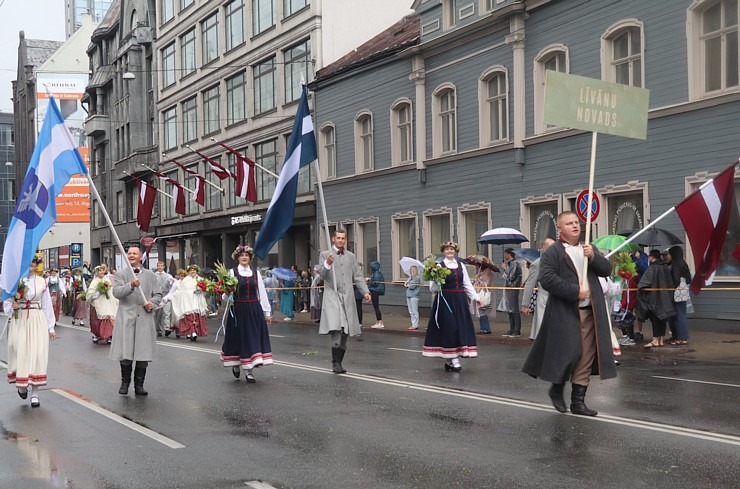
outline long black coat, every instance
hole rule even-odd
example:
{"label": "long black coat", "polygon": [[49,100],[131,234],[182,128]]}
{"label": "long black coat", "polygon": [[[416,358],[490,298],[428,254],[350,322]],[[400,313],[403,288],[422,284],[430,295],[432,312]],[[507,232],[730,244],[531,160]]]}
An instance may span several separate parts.
{"label": "long black coat", "polygon": [[[547,305],[545,309],[541,328],[524,365],[523,372],[550,382],[559,384],[568,381],[582,354],[582,344],[578,296],[580,288],[577,271],[562,242],[556,242],[543,253],[540,260],[539,281],[541,285],[549,294]],[[616,377],[616,370],[614,360],[606,306],[599,279],[610,275],[611,267],[609,263],[594,246],[595,257],[589,262],[588,275],[589,286],[592,293],[591,304],[594,313],[596,340],[596,354],[591,375],[599,375],[603,379]]]}

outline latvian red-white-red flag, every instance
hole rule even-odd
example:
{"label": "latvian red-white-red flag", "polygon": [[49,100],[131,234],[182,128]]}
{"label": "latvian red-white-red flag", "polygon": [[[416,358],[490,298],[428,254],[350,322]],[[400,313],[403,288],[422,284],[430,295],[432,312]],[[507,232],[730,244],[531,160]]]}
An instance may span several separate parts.
{"label": "latvian red-white-red flag", "polygon": [[185,202],[184,191],[182,187],[178,183],[173,180],[168,178],[167,181],[172,184],[172,189],[173,195],[175,202],[175,212],[180,215],[185,215],[186,212],[185,207]]}
{"label": "latvian red-white-red flag", "polygon": [[194,152],[203,158],[210,168],[216,175],[221,181],[233,176],[230,172],[214,160],[206,156],[202,153],[196,150],[191,148]]}
{"label": "latvian red-white-red flag", "polygon": [[139,180],[139,193],[137,213],[137,224],[140,229],[148,233],[156,195],[156,190],[153,186],[148,184],[143,181]]}
{"label": "latvian red-white-red flag", "polygon": [[701,288],[711,284],[722,250],[731,216],[738,212],[735,198],[734,185],[735,163],[716,176],[714,180],[703,186],[675,207],[686,231],[692,250],[696,270],[690,289],[693,293],[698,294]]}
{"label": "latvian red-white-red flag", "polygon": [[237,157],[237,170],[235,195],[253,203],[257,202],[256,182],[255,173],[255,163],[251,160],[245,157]]}
{"label": "latvian red-white-red flag", "polygon": [[196,174],[195,178],[196,184],[195,192],[193,195],[193,200],[201,206],[205,206],[205,178]]}

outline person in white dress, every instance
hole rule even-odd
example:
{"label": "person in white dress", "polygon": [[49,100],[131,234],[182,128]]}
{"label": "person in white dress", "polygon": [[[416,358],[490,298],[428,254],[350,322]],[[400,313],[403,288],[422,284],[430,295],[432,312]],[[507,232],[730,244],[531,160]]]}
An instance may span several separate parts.
{"label": "person in white dress", "polygon": [[67,291],[64,280],[59,277],[57,269],[50,269],[49,276],[46,281],[52,300],[52,306],[56,321],[58,321],[60,316],[63,298]]}
{"label": "person in white dress", "polygon": [[[90,327],[93,338],[93,342],[97,342],[110,344],[112,339],[115,319],[118,307],[118,300],[112,295],[112,281],[108,278],[107,269],[107,265],[102,264],[94,269],[94,277],[89,286],[87,296],[87,301],[90,305]],[[107,284],[108,288],[107,294],[98,291],[98,286],[102,283]]]}
{"label": "person in white dress", "polygon": [[199,267],[193,264],[188,267],[186,275],[178,282],[165,299],[172,301],[172,310],[175,316],[179,336],[186,336],[192,341],[196,341],[198,337],[204,337],[208,335],[206,320],[208,308],[205,298],[205,291],[198,289],[198,282],[202,280],[199,274]]}

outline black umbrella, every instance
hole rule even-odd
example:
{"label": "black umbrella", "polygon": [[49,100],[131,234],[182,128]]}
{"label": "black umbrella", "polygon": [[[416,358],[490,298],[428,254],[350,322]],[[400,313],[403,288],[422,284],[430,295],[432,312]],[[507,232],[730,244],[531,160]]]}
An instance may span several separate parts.
{"label": "black umbrella", "polygon": [[[664,229],[653,227],[639,235],[638,237],[634,242],[641,246],[664,248],[679,244],[683,244],[683,241],[676,235]],[[641,230],[633,231],[631,230],[619,233],[621,235],[630,237]]]}

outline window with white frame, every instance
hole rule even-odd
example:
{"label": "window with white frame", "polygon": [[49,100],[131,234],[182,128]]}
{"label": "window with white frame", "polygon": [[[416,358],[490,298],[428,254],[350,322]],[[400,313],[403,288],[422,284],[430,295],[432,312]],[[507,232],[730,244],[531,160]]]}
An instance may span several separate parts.
{"label": "window with white frame", "polygon": [[[392,235],[393,247],[393,262],[397,264],[402,257],[420,258],[418,255],[418,227],[417,218],[415,213],[393,215],[393,231]],[[406,275],[400,265],[396,265],[393,270],[393,280],[406,280]],[[418,270],[418,275],[421,276],[422,270]]]}
{"label": "window with white frame", "polygon": [[646,225],[644,195],[643,191],[636,192],[609,194],[606,195],[606,201],[608,225],[608,233],[603,234],[623,234],[641,229]]}
{"label": "window with white frame", "polygon": [[165,150],[173,149],[178,145],[177,136],[177,111],[176,107],[173,107],[163,112],[163,124],[164,128],[163,133],[163,146]]}
{"label": "window with white frame", "polygon": [[206,176],[206,181],[207,181],[214,185],[205,184],[205,209],[209,211],[222,209],[222,192],[220,191],[221,185],[221,181],[213,171],[209,171]]}
{"label": "window with white frame", "polygon": [[437,89],[434,93],[433,100],[433,144],[434,156],[438,157],[456,152],[457,147],[456,96],[454,87],[447,85]]}
{"label": "window with white frame", "polygon": [[357,254],[357,243],[356,228],[355,223],[351,221],[347,221],[342,223],[341,227],[345,230],[346,234],[346,241],[345,248],[351,252]]}
{"label": "window with white frame", "polygon": [[504,68],[494,68],[485,73],[481,78],[479,92],[481,97],[480,101],[481,123],[480,133],[481,137],[481,147],[506,141],[508,140],[508,93],[507,74]]}
{"label": "window with white frame", "polygon": [[287,17],[299,11],[305,7],[309,4],[309,0],[284,0],[284,17]]}
{"label": "window with white frame", "polygon": [[424,212],[424,228],[425,256],[431,254],[438,254],[440,244],[452,239],[452,210],[448,208],[441,208],[443,209],[432,210]]}
{"label": "window with white frame", "polygon": [[412,108],[411,101],[407,99],[402,99],[394,104],[392,108],[391,117],[392,130],[391,137],[392,159],[392,164],[397,165],[407,163],[413,161],[413,127]]}
{"label": "window with white frame", "polygon": [[541,50],[535,58],[533,75],[534,93],[535,115],[535,134],[541,134],[548,130],[557,127],[544,123],[544,109],[547,71],[555,71],[563,73],[569,73],[569,67],[568,48],[563,45],[554,45]]}
{"label": "window with white frame", "polygon": [[320,130],[321,144],[321,161],[323,161],[324,173],[324,177],[328,179],[336,178],[336,131],[333,124],[324,124]]}
{"label": "window with white frame", "polygon": [[176,80],[175,65],[175,44],[174,42],[161,50],[162,68],[162,86],[165,88],[174,84]]}
{"label": "window with white frame", "polygon": [[96,228],[101,226],[101,221],[100,214],[101,214],[99,206],[99,202],[96,198],[92,203],[93,204],[92,211],[92,228]]}
{"label": "window with white frame", "polygon": [[193,4],[195,0],[180,0],[180,9],[182,10]]}
{"label": "window with white frame", "polygon": [[194,141],[197,137],[197,97],[192,97],[182,103],[183,125],[183,142],[189,142]]}
{"label": "window with white frame", "polygon": [[356,168],[358,172],[365,172],[373,170],[374,166],[373,120],[372,115],[369,111],[363,111],[356,116],[355,123],[355,150]]}
{"label": "window with white frame", "polygon": [[218,131],[220,128],[220,87],[217,85],[203,92],[203,124],[204,134],[209,134]]}
{"label": "window with white frame", "polygon": [[313,78],[311,67],[311,56],[309,39],[284,51],[284,66],[285,88],[285,104],[297,100],[301,97],[302,89],[301,81],[303,80],[307,83],[311,82]]}
{"label": "window with white frame", "polygon": [[224,6],[225,30],[225,50],[229,51],[237,46],[241,45],[245,40],[244,11],[244,0],[233,0]]}
{"label": "window with white frame", "polygon": [[276,107],[276,90],[275,85],[276,61],[274,56],[263,62],[258,64],[253,67],[255,110],[255,114],[260,114],[271,110]]}
{"label": "window with white frame", "polygon": [[255,144],[255,161],[258,165],[255,172],[257,192],[257,196],[258,200],[267,200],[271,198],[275,188],[276,182],[274,176],[267,173],[261,167],[265,168],[276,174],[280,174],[277,166],[278,156],[277,143],[277,139]]}
{"label": "window with white frame", "polygon": [[698,30],[698,37],[699,53],[703,75],[702,85],[702,93],[720,93],[729,89],[738,89],[739,69],[738,61],[739,53],[738,21],[740,4],[737,0],[722,0],[720,1],[707,1],[700,4],[696,10]]}
{"label": "window with white frame", "polygon": [[180,37],[181,55],[181,59],[182,69],[181,67],[182,76],[188,75],[196,70],[196,46],[195,48],[196,36],[195,29],[191,29]]}
{"label": "window with white frame", "polygon": [[557,217],[559,213],[559,201],[542,199],[528,204],[524,206],[526,214],[525,218],[528,222],[526,229],[530,238],[528,245],[530,248],[538,250],[541,249],[543,241],[548,238],[557,239],[558,235],[557,230]]}
{"label": "window with white frame", "polygon": [[206,64],[216,59],[219,55],[218,46],[218,14],[216,12],[201,23],[201,39],[203,52],[202,53],[203,64]]}
{"label": "window with white frame", "polygon": [[490,204],[478,204],[471,206],[465,206],[459,209],[459,223],[460,229],[458,234],[461,238],[459,242],[461,256],[468,256],[474,254],[488,254],[488,245],[477,243],[478,238],[489,229],[489,222]]}
{"label": "window with white frame", "polygon": [[444,29],[449,29],[455,26],[457,17],[456,0],[442,0],[443,16],[443,23]]}
{"label": "window with white frame", "polygon": [[369,264],[373,261],[379,261],[378,246],[378,223],[377,219],[372,221],[358,223],[360,235],[361,235],[361,246],[360,253],[357,255],[359,260],[363,265],[363,269],[364,273],[369,273]]}
{"label": "window with white frame", "polygon": [[275,0],[253,0],[253,30],[255,35],[259,34],[275,25],[275,18],[276,14],[275,10]]}
{"label": "window with white frame", "polygon": [[161,0],[161,17],[162,21],[161,24],[165,24],[173,18],[175,13],[175,0]]}
{"label": "window with white frame", "polygon": [[227,106],[227,126],[246,119],[246,74],[243,72],[226,80]]}
{"label": "window with white frame", "polygon": [[116,213],[116,222],[121,223],[125,222],[125,199],[123,190],[116,193],[116,206],[117,204]]}
{"label": "window with white frame", "polygon": [[644,62],[643,23],[637,20],[631,19],[618,22],[609,28],[602,37],[602,47],[601,51],[602,63],[602,76],[604,80],[637,87],[644,87]]}

